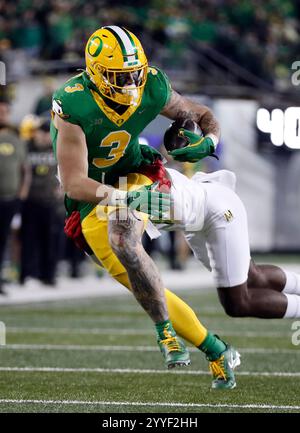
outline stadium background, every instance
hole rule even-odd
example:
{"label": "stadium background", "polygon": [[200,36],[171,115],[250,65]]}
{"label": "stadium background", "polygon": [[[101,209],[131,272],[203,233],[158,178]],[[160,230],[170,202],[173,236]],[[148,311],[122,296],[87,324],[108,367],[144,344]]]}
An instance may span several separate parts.
{"label": "stadium background", "polygon": [[[300,83],[297,79],[297,57],[300,46],[300,3],[288,0],[249,1],[243,0],[173,0],[99,1],[33,0],[0,1],[0,59],[6,66],[6,84],[1,86],[1,92],[8,95],[11,105],[11,122],[19,129],[22,140],[29,141],[44,120],[49,119],[52,91],[80,68],[84,68],[83,53],[87,38],[98,27],[112,24],[125,26],[140,38],[150,63],[160,67],[167,73],[175,89],[183,94],[202,101],[212,108],[221,124],[222,136],[218,151],[220,160],[207,159],[196,166],[188,164],[176,166],[189,174],[196,170],[210,171],[225,168],[232,170],[237,174],[237,190],[248,211],[251,246],[255,253],[272,254],[275,260],[297,263],[300,250],[299,216],[300,212],[300,147],[299,124],[300,118],[299,93]],[[56,223],[57,285],[48,287],[33,279],[19,283],[20,276],[22,215],[18,213],[13,220],[9,245],[6,252],[3,273],[7,295],[0,297],[0,305],[7,306],[13,303],[32,303],[39,301],[94,296],[101,290],[107,295],[121,294],[102,272],[91,265],[65,241],[62,231],[63,216],[61,195],[53,205],[59,210]],[[167,234],[161,237],[160,244],[152,245],[145,238],[145,243],[158,261],[166,282],[178,289],[208,288],[213,285],[210,278],[189,255],[179,234],[172,238]],[[160,116],[144,131],[143,138],[150,145],[160,148],[164,131],[170,122]],[[208,298],[208,314],[216,311],[216,321],[210,322],[221,329],[224,318],[215,298]],[[15,311],[2,308],[0,318],[11,327],[12,337],[8,342],[18,342],[13,330],[16,326],[13,318]],[[283,337],[287,332],[288,325],[277,332],[282,333],[282,346],[289,350]],[[133,302],[129,307],[128,320],[134,321],[130,311],[135,311]],[[264,329],[267,333],[273,331],[271,320]],[[23,320],[26,325],[32,327],[32,321]],[[192,294],[201,303],[205,299]],[[262,349],[268,345],[261,341]],[[35,317],[34,306],[31,317]],[[256,331],[260,325],[253,325]]]}

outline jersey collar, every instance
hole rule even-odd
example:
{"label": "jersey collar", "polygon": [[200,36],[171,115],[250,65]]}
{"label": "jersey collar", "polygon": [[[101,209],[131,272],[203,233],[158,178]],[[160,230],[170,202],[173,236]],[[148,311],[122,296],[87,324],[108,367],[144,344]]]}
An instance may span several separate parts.
{"label": "jersey collar", "polygon": [[103,99],[101,94],[98,89],[88,76],[86,72],[83,72],[83,79],[85,83],[90,90],[93,98],[95,102],[101,110],[106,116],[109,120],[118,126],[122,125],[127,121],[140,105],[142,97],[141,96],[136,106],[129,106],[125,112],[120,115],[107,105]]}

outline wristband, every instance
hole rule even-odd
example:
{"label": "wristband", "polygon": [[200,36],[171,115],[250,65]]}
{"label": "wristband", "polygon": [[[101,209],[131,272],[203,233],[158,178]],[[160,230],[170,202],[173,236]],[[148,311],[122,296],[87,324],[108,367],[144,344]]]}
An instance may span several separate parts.
{"label": "wristband", "polygon": [[208,134],[204,137],[207,138],[207,137],[211,139],[213,143],[215,150],[219,142],[219,140],[217,136],[211,133]]}

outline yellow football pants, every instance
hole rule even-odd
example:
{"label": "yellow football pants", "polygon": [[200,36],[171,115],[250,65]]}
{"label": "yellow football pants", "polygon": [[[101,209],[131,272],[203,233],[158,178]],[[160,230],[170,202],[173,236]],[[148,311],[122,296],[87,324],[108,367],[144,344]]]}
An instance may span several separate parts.
{"label": "yellow football pants", "polygon": [[[115,209],[111,207],[98,206],[94,209],[82,220],[82,232],[87,242],[95,255],[102,265],[109,273],[114,278],[128,289],[131,290],[130,284],[126,270],[112,250],[109,242],[108,233],[108,214]],[[193,310],[182,300],[168,289],[165,289],[166,300],[170,319],[176,332],[192,344],[198,346],[203,342],[207,334],[206,328],[201,324]],[[128,189],[135,189],[142,185],[148,185],[152,183],[147,177],[141,174],[130,174],[128,177]],[[145,223],[145,225],[149,216],[141,213]]]}

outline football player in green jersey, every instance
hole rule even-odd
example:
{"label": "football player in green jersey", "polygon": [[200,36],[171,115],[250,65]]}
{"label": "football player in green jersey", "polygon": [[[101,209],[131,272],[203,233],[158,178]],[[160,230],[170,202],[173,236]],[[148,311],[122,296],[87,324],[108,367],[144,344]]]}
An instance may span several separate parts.
{"label": "football player in green jersey", "polygon": [[[158,192],[151,185],[154,180],[143,174],[143,168],[160,159],[160,155],[150,148],[139,144],[139,134],[160,113],[171,119],[191,118],[199,124],[204,134],[204,138],[186,149],[186,157],[194,160],[213,154],[219,138],[219,126],[211,111],[207,107],[188,100],[172,90],[166,75],[157,68],[149,67],[142,47],[137,37],[123,27],[107,26],[98,30],[89,38],[86,48],[86,71],[72,78],[56,91],[53,98],[53,119],[51,130],[61,181],[66,194],[65,202],[68,215],[76,221],[80,218],[83,235],[92,252],[112,275],[130,289],[140,304],[155,323],[159,346],[169,368],[190,363],[188,352],[184,344],[177,336],[175,331],[201,349],[210,361],[214,377],[213,388],[232,388],[236,385],[232,369],[226,357],[229,347],[217,337],[209,333],[199,321],[192,310],[180,299],[164,287],[157,268],[143,248],[141,238],[149,217],[157,220],[170,211],[171,202],[169,193]],[[127,177],[128,189],[114,188],[120,178]],[[101,230],[96,211],[102,206],[102,226]]]}

